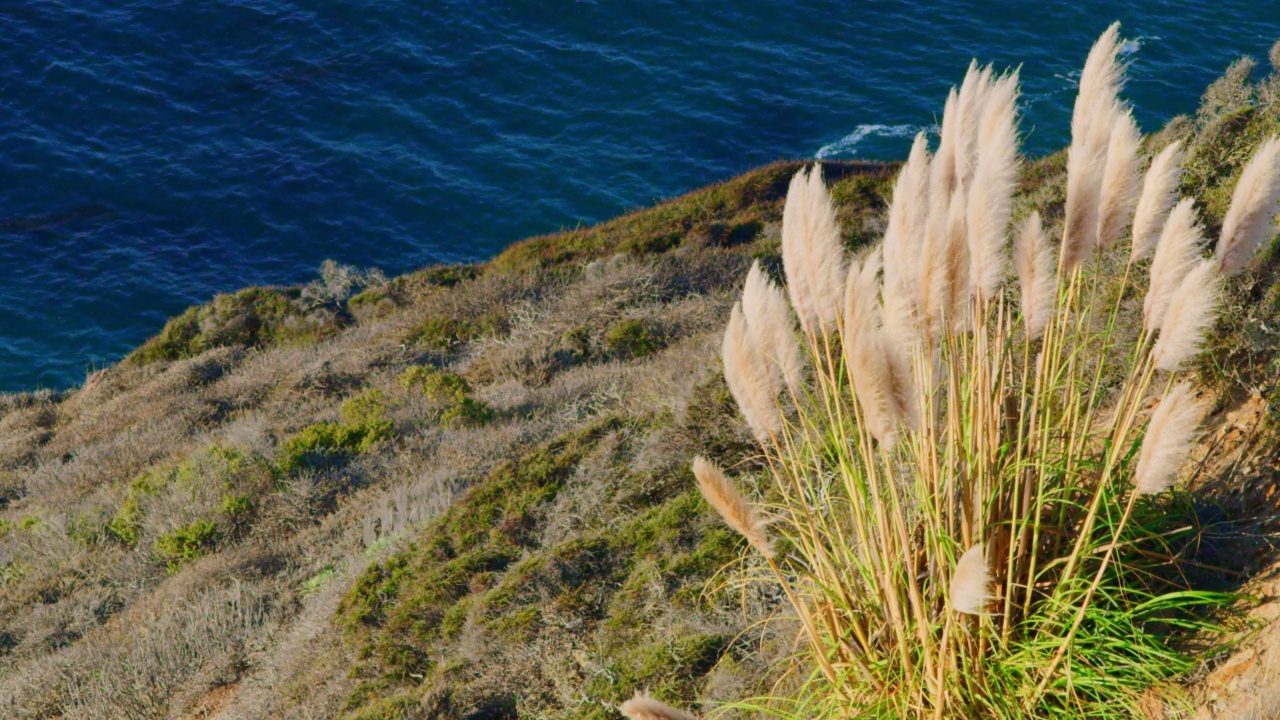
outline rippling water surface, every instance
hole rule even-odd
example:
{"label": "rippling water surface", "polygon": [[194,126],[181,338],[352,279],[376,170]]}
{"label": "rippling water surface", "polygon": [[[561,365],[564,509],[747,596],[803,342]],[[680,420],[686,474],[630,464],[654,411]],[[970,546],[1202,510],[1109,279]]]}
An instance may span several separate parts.
{"label": "rippling water surface", "polygon": [[306,282],[325,257],[397,273],[430,263],[484,259],[518,238],[600,220],[782,157],[902,157],[915,130],[929,127],[970,57],[1023,67],[1026,146],[1034,154],[1063,145],[1077,70],[1092,39],[1113,19],[1123,20],[1132,67],[1128,93],[1146,130],[1194,107],[1201,90],[1239,54],[1264,58],[1280,31],[1280,15],[1274,2],[1148,2],[1117,9],[1101,2],[776,3],[753,0],[613,2],[377,2],[0,0],[0,390],[72,386],[82,381],[86,371],[115,361],[186,307],[245,285]]}

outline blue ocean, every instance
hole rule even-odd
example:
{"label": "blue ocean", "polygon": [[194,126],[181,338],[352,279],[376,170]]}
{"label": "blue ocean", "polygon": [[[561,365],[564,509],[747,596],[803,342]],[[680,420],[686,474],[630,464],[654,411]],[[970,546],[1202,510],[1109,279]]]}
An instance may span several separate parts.
{"label": "blue ocean", "polygon": [[285,0],[0,0],[0,390],[72,387],[97,368],[113,363],[188,306],[248,285],[306,283],[326,257],[395,274],[432,263],[480,260],[527,236],[599,221],[782,157],[901,159],[914,132],[934,126],[948,87],[960,80],[970,57],[1022,68],[1025,150],[1040,154],[1064,145],[1078,70],[1090,43],[1114,19],[1122,20],[1131,80],[1126,90],[1146,131],[1195,108],[1201,90],[1241,54],[1265,60],[1280,31],[1280,7],[1268,0],[1108,3],[1078,0],[1031,3],[942,2],[774,2],[735,0],[618,2],[456,1],[292,2]]}

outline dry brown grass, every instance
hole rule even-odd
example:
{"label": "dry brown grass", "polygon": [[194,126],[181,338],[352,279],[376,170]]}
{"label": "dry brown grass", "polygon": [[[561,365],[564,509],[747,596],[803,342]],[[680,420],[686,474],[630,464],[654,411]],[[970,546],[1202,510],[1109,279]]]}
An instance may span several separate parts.
{"label": "dry brown grass", "polygon": [[[693,484],[686,460],[706,448],[717,462],[741,458],[748,438],[717,375],[718,330],[753,259],[777,277],[783,196],[798,163],[782,163],[602,226],[524,242],[488,267],[425,270],[371,289],[350,306],[353,321],[317,343],[261,347],[218,347],[184,360],[102,369],[73,391],[0,396],[0,713],[8,717],[330,717],[389,708],[386,717],[461,716],[477,707],[558,716],[612,717],[616,705],[646,686],[668,703],[686,691],[720,701],[765,691],[794,643],[796,627],[760,635],[742,631],[783,601],[758,587],[702,586],[718,562],[697,560],[740,551],[721,536],[703,506],[684,508]],[[541,615],[536,631],[510,643],[479,610],[470,614],[458,639],[439,648],[452,667],[424,684],[400,675],[355,674],[361,644],[334,623],[340,606],[361,574],[420,540],[422,528],[506,460],[607,417],[620,419],[574,465],[558,494],[531,513],[527,555],[509,569],[474,577],[477,598],[542,562],[518,600]],[[286,441],[313,423],[339,420],[342,401],[370,390],[382,392],[393,434],[364,455],[275,477],[247,471],[226,476],[203,459],[214,446],[274,462]],[[881,232],[892,169],[864,163],[827,166],[846,247]],[[676,532],[579,595],[565,589],[594,566],[572,554],[585,543],[616,540],[623,519],[674,512],[687,512]],[[495,415],[480,426],[444,427],[437,404],[405,390],[397,380],[406,367],[426,365],[458,373]],[[1061,156],[1025,168],[1014,217],[1034,206],[1050,225],[1061,220],[1065,164]],[[105,532],[142,473],[192,464],[192,477],[146,496],[134,547]],[[212,522],[221,536],[202,556],[168,568],[153,555],[156,538],[200,520]],[[680,647],[668,676],[638,672],[651,655],[627,655],[628,646],[653,654]],[[252,513],[242,524],[223,513],[224,495],[251,497]],[[1252,91],[1237,81],[1217,94],[1234,108]],[[1141,298],[1125,298],[1129,312],[1140,312]],[[688,650],[711,638],[706,657]],[[733,474],[759,468],[748,459]]]}

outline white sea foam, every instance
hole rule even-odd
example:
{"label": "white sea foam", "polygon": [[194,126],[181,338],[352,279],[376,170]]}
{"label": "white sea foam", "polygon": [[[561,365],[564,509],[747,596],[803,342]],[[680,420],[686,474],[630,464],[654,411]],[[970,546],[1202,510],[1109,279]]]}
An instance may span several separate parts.
{"label": "white sea foam", "polygon": [[936,126],[865,124],[856,127],[854,131],[834,142],[821,147],[815,154],[815,159],[822,160],[856,156],[859,143],[868,136],[894,138],[909,138],[921,131],[936,132]]}
{"label": "white sea foam", "polygon": [[[1118,47],[1117,54],[1119,58],[1128,58],[1134,55],[1144,46],[1150,42],[1161,40],[1161,36],[1144,36],[1124,40]],[[1054,77],[1067,83],[1070,89],[1077,89],[1079,85],[1081,70],[1077,68],[1064,73],[1055,73]]]}
{"label": "white sea foam", "polygon": [[1136,53],[1145,45],[1149,42],[1161,40],[1161,36],[1144,36],[1146,35],[1126,40],[1119,46],[1118,53],[1119,57],[1127,57]]}

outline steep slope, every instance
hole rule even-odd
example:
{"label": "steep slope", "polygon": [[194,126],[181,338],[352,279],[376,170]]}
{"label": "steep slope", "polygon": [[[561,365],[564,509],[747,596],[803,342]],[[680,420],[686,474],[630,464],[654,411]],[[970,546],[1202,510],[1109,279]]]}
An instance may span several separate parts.
{"label": "steep slope", "polygon": [[[792,638],[778,628],[761,637],[753,623],[782,605],[768,587],[727,585],[717,571],[744,556],[742,543],[709,516],[686,469],[691,454],[704,452],[750,476],[752,448],[718,372],[717,348],[726,313],[752,258],[777,272],[778,219],[793,163],[779,163],[601,225],[524,241],[483,265],[431,268],[388,281],[332,265],[311,287],[249,289],[186,312],[121,364],[96,373],[75,391],[7,396],[0,423],[0,707],[11,717],[618,717],[614,705],[641,688],[671,702],[741,698],[784,676]],[[1280,80],[1274,74],[1254,84],[1242,64],[1208,90],[1202,109],[1147,140],[1151,151],[1179,136],[1190,147],[1185,191],[1200,198],[1206,227],[1216,232],[1239,169],[1258,141],[1280,128]],[[1228,407],[1274,394],[1280,290],[1274,246],[1258,268],[1239,277],[1204,377]],[[825,163],[850,249],[878,238],[894,168],[870,163]],[[1025,166],[1019,212],[1037,207],[1051,224],[1062,217],[1064,157],[1061,152]],[[1276,471],[1257,461],[1235,508],[1254,518],[1272,509]],[[1250,457],[1274,457],[1266,412],[1251,426]],[[1233,558],[1232,573],[1253,573],[1270,555]]]}

